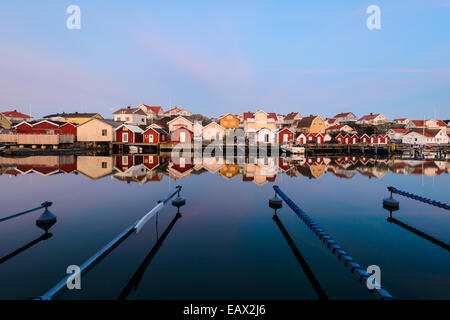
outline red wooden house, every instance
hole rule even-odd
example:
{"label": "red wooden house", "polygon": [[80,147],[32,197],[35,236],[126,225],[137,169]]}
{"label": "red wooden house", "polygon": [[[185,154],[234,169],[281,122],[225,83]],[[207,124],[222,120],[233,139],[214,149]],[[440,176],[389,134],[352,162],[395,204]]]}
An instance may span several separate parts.
{"label": "red wooden house", "polygon": [[384,134],[379,134],[381,135],[376,136],[375,143],[378,144],[390,144],[390,138],[389,136]]}
{"label": "red wooden house", "polygon": [[287,143],[290,142],[294,141],[294,132],[287,128],[286,128],[279,130],[277,133],[277,140],[279,144]]}
{"label": "red wooden house", "polygon": [[144,131],[143,136],[143,142],[146,143],[153,144],[151,143],[156,143],[167,142],[168,140],[168,133],[162,129],[154,127],[149,127]]}
{"label": "red wooden house", "polygon": [[[349,139],[347,134],[343,133],[339,133],[334,139],[339,142],[339,143],[344,144],[348,143]],[[346,139],[347,136],[347,141]]]}
{"label": "red wooden house", "polygon": [[183,127],[180,127],[172,132],[171,137],[171,142],[176,143],[191,143],[193,140],[193,132]]}
{"label": "red wooden house", "polygon": [[124,124],[121,125],[115,129],[116,139],[117,142],[128,143],[142,143],[143,141],[143,130],[137,126],[136,126]]}
{"label": "red wooden house", "polygon": [[369,143],[370,141],[370,137],[365,133],[359,136],[359,142],[362,143]]}
{"label": "red wooden house", "polygon": [[21,134],[45,134],[68,135],[72,135],[77,136],[77,124],[69,123],[46,120],[41,121],[22,122],[15,126],[16,131]]}
{"label": "red wooden house", "polygon": [[150,171],[158,166],[159,166],[160,162],[159,160],[160,160],[158,155],[147,155],[143,157],[143,163]]}
{"label": "red wooden house", "polygon": [[76,138],[77,134],[77,125],[72,123],[65,123],[60,126],[60,130],[61,134],[70,135],[74,135]]}

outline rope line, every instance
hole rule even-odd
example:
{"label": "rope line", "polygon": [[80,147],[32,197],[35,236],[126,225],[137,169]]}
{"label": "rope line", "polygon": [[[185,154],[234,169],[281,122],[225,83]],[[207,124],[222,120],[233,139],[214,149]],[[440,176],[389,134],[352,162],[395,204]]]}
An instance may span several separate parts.
{"label": "rope line", "polygon": [[[273,186],[273,188],[278,195],[283,199],[294,212],[313,232],[332,252],[333,254],[337,256],[339,261],[344,262],[344,266],[350,269],[351,274],[355,275],[359,280],[360,283],[363,278],[368,279],[371,275],[367,273],[365,269],[360,265],[340,246],[321,228],[304,212],[299,207],[277,186]],[[379,299],[386,300],[392,300],[396,299],[380,284],[380,288],[375,290],[369,290],[369,292],[374,293]]]}
{"label": "rope line", "polygon": [[438,207],[448,210],[450,210],[450,205],[443,203],[430,199],[422,197],[421,196],[406,192],[398,189],[394,187],[391,186],[386,188],[391,192],[394,193],[419,201]]}

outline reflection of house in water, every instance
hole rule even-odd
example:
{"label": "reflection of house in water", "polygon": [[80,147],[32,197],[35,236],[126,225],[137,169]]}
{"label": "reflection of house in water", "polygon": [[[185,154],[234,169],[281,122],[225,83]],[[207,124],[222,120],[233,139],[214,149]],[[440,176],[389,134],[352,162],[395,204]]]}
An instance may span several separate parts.
{"label": "reflection of house in water", "polygon": [[46,176],[62,173],[71,173],[77,171],[77,164],[75,156],[71,155],[65,156],[37,156],[22,158],[10,158],[0,157],[0,165],[1,169],[0,173],[5,174],[14,175],[35,173]]}
{"label": "reflection of house in water", "polygon": [[182,157],[172,157],[171,161],[168,166],[168,172],[170,177],[174,179],[179,179],[184,178],[189,176],[193,170],[193,159],[190,157],[186,157],[180,156]]}
{"label": "reflection of house in water", "polygon": [[208,171],[212,173],[215,173],[221,169],[225,164],[224,158],[222,157],[204,157],[202,161],[202,167]]}
{"label": "reflection of house in water", "polygon": [[226,164],[220,168],[219,173],[222,176],[228,179],[230,179],[239,174],[239,166],[236,164]]}
{"label": "reflection of house in water", "polygon": [[252,181],[258,185],[262,185],[268,182],[275,182],[278,171],[277,163],[275,157],[267,157],[259,158],[253,157],[255,158],[249,158],[249,163],[244,164],[243,171],[243,181]]}
{"label": "reflection of house in water", "polygon": [[393,164],[391,169],[393,173],[400,174],[409,174],[431,176],[436,176],[445,173],[450,163],[445,161],[431,161],[409,160],[396,160]]}
{"label": "reflection of house in water", "polygon": [[98,179],[112,174],[113,170],[113,157],[107,156],[77,156],[77,171],[91,179]]}
{"label": "reflection of house in water", "polygon": [[118,172],[112,176],[117,179],[128,183],[133,182],[144,184],[148,182],[157,182],[162,181],[163,173],[158,170],[159,166],[163,163],[165,158],[160,157],[157,155],[124,155],[115,157],[115,165],[114,169]]}

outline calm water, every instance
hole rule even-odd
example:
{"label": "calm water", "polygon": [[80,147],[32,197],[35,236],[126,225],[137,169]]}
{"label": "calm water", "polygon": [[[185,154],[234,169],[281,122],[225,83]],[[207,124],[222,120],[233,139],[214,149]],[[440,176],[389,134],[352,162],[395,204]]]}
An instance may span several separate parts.
{"label": "calm water", "polygon": [[[46,200],[54,202],[50,209],[57,217],[57,223],[50,229],[51,237],[45,240],[32,242],[44,233],[34,223],[42,210],[0,223],[0,299],[26,299],[41,295],[62,279],[69,265],[79,265],[148,211],[179,184],[183,186],[182,195],[187,201],[173,227],[153,258],[145,260],[158,239],[176,215],[176,209],[169,204],[138,233],[131,236],[82,278],[82,290],[66,291],[59,299],[115,299],[121,295],[134,299],[317,299],[317,295],[274,220],[274,211],[268,207],[268,199],[273,196],[272,186],[276,183],[287,194],[363,266],[375,264],[381,267],[381,282],[391,294],[401,299],[450,299],[450,252],[387,220],[389,214],[382,206],[382,199],[388,196],[386,186],[392,186],[449,203],[450,162],[396,160],[392,161],[363,158],[320,158],[291,161],[281,159],[248,159],[241,165],[225,164],[223,160],[212,158],[196,163],[187,158],[175,159],[172,163],[168,158],[155,156],[104,157],[78,156],[16,158],[0,158],[1,217],[36,206]],[[374,299],[285,205],[277,215],[330,299]],[[448,211],[395,195],[400,202],[400,210],[394,213],[395,218],[445,243],[450,243],[450,217]],[[133,278],[136,285],[130,292],[124,290]]]}

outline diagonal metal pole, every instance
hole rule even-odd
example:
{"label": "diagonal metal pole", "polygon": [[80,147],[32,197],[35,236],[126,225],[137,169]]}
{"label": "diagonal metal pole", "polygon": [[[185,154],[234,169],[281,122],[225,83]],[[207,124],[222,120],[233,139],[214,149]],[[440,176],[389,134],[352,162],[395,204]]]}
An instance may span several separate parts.
{"label": "diagonal metal pole", "polygon": [[140,219],[126,229],[81,265],[79,273],[70,274],[68,275],[38,299],[43,300],[51,300],[67,288],[67,281],[71,278],[79,274],[81,276],[85,274],[118,246],[132,234],[140,231],[144,224],[152,217],[174,196],[181,190],[182,186],[177,186],[175,191],[161,201],[149,212]]}

